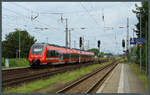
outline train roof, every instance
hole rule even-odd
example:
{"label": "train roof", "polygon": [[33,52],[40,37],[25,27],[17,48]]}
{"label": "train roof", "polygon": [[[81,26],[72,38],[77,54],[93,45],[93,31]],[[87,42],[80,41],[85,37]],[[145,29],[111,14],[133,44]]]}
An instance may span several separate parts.
{"label": "train roof", "polygon": [[41,45],[48,46],[46,45],[50,46],[59,47],[61,48],[74,50],[81,51],[81,53],[85,54],[89,54],[94,55],[94,53],[87,50],[82,50],[74,48],[68,48],[64,46],[60,46],[55,44],[43,43],[36,43],[33,45]]}
{"label": "train roof", "polygon": [[82,50],[75,48],[68,48],[64,46],[60,46],[55,44],[43,43],[36,43],[34,44],[39,44],[52,46],[64,48],[69,49],[78,50],[82,51],[91,52],[87,50]]}

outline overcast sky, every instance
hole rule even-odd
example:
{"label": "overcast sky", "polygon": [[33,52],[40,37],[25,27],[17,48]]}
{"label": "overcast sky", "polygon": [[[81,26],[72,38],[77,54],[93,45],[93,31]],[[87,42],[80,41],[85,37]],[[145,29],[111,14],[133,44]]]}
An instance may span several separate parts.
{"label": "overcast sky", "polygon": [[[126,39],[126,34],[127,29],[125,28],[120,29],[119,27],[122,26],[122,27],[126,27],[127,23],[127,17],[129,17],[129,27],[130,37],[133,37],[133,33],[132,29],[135,28],[135,24],[137,23],[137,19],[134,13],[132,13],[132,10],[135,9],[135,3],[140,4],[139,2],[3,2],[2,5],[2,40],[6,39],[5,38],[5,35],[9,33],[14,31],[15,28],[28,31],[30,35],[34,36],[37,40],[37,42],[47,42],[47,37],[49,43],[64,46],[65,44],[65,21],[61,22],[61,17],[69,19],[68,20],[68,27],[73,29],[71,32],[71,41],[72,47],[80,48],[79,47],[79,38],[80,36],[84,37],[85,41],[85,48],[87,45],[89,39],[89,47],[92,48],[97,48],[97,40],[101,40],[101,51],[115,53],[113,54],[118,54],[122,53],[123,50],[122,45],[122,39]],[[105,30],[104,32],[104,24],[106,28],[107,27],[113,27],[113,29]],[[31,17],[38,17],[31,21]],[[62,15],[60,14],[51,14],[54,13],[63,13]],[[104,21],[103,21],[102,17],[104,14]],[[36,28],[43,28],[43,30],[39,29]],[[49,29],[44,29],[44,28],[48,28]],[[81,28],[85,28],[86,29],[81,29]],[[75,46],[74,44],[75,41]]]}

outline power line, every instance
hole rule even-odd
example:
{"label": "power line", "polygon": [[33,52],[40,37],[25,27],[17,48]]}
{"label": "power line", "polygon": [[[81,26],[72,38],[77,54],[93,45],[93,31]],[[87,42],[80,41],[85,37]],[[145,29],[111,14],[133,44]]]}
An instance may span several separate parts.
{"label": "power line", "polygon": [[[28,11],[29,11],[36,12],[32,10],[31,10],[28,8],[22,6],[22,5],[15,3],[10,3],[13,4],[22,8]],[[38,13],[37,11],[36,13]]]}
{"label": "power line", "polygon": [[[41,12],[35,11],[28,8],[24,7],[19,4],[15,3],[11,3],[22,8],[33,13],[33,12],[39,14],[41,14]],[[53,18],[52,20],[54,20]],[[43,24],[44,24],[44,23],[43,22]],[[46,24],[45,23],[45,25],[46,25]],[[49,25],[48,24],[48,26],[49,26]]]}
{"label": "power line", "polygon": [[85,8],[81,2],[80,3],[80,4],[85,11],[87,12],[94,22],[98,25],[98,22],[93,18],[94,17],[90,15],[89,11]]}
{"label": "power line", "polygon": [[[10,9],[4,8],[5,9],[16,14],[16,15],[20,15],[29,19],[30,19],[30,17],[22,14],[14,11]],[[49,25],[46,24],[42,22],[40,22],[40,26],[42,24],[48,26],[49,28]],[[50,26],[50,27],[56,30],[57,28],[52,27]],[[38,20],[38,22],[39,22],[39,21]],[[32,24],[33,24],[33,23],[32,22]]]}
{"label": "power line", "polygon": [[[15,3],[11,3],[22,8],[28,11],[33,12],[39,14],[43,13],[41,12],[35,11],[28,8],[24,7],[19,4]],[[45,14],[47,14],[46,12]],[[54,20],[53,18],[52,20]],[[43,22],[43,24],[44,24],[44,23]],[[45,23],[45,25],[46,25],[46,24]]]}
{"label": "power line", "polygon": [[[20,13],[14,11],[10,9],[4,8],[5,9],[16,14],[16,15],[20,15],[26,17],[28,17]],[[43,23],[42,25],[44,25],[49,26],[49,25]],[[36,23],[39,24],[41,27],[41,23]],[[34,25],[33,22],[32,24]],[[10,15],[10,17],[11,17],[11,16]],[[30,19],[30,18],[29,17],[29,19]],[[17,19],[16,18],[16,20],[17,20]],[[14,25],[14,27],[15,27],[15,26]],[[54,27],[53,28],[54,30]],[[55,27],[55,29],[56,29],[56,28]]]}
{"label": "power line", "polygon": [[3,7],[3,9],[4,9],[16,14],[17,16],[18,14],[30,19],[31,18],[27,16],[17,12],[7,8]]}
{"label": "power line", "polygon": [[[36,11],[34,11],[30,9],[22,6],[16,3],[11,3],[15,5],[18,6],[26,10],[31,12],[40,13]],[[50,26],[42,22],[42,24],[46,25],[46,26]],[[13,11],[13,12],[18,14],[17,12]],[[22,16],[26,16],[21,14]],[[32,19],[30,17],[27,18]],[[10,10],[10,9],[9,9]],[[12,11],[12,10],[11,11]],[[20,14],[20,13],[19,13]],[[54,27],[53,27],[54,28]],[[56,29],[56,28],[55,29]]]}

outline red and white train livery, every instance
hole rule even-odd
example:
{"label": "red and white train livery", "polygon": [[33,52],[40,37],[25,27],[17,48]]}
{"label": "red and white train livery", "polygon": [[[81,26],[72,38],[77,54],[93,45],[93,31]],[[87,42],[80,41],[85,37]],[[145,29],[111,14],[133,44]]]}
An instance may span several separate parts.
{"label": "red and white train livery", "polygon": [[48,64],[54,64],[71,63],[78,63],[82,62],[93,61],[94,55],[94,53],[87,51],[85,51],[77,49],[71,49],[60,46],[50,44],[42,43],[37,43],[33,44],[30,50],[29,54],[29,58],[28,58],[30,65],[30,66],[34,66]]}

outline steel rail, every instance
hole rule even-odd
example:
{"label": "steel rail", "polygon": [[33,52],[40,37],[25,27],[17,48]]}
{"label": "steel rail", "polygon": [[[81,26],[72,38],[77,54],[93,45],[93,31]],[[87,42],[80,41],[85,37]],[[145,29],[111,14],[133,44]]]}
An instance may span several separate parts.
{"label": "steel rail", "polygon": [[[80,67],[82,67],[86,65],[89,66],[87,65],[91,65],[94,63],[91,63],[87,64],[75,65],[75,67],[70,68],[66,69],[66,68],[58,70],[53,70],[55,71],[50,70],[52,71],[48,70],[50,71],[40,73],[27,76],[14,78],[6,80],[3,80],[2,83],[2,87],[6,87],[12,85],[10,86],[15,85],[16,85],[23,82],[34,80],[40,78],[49,77],[53,75],[55,75],[59,73],[64,73],[64,72],[72,70],[77,69]],[[102,60],[101,63],[108,61],[106,60]]]}
{"label": "steel rail", "polygon": [[[83,81],[91,77],[97,73],[112,65],[116,64],[114,63],[110,63],[112,64],[109,64],[100,68],[99,68],[93,72],[89,74],[86,76],[85,76],[78,80],[69,85],[62,89],[56,92],[57,93],[62,93],[68,90],[69,88],[70,90],[73,86],[77,85]],[[89,90],[94,88],[92,88],[90,88],[87,92],[91,91]]]}
{"label": "steel rail", "polygon": [[92,86],[84,93],[90,93],[91,92],[96,88],[99,83],[100,85],[100,81],[101,83],[111,71],[115,68],[117,64],[116,64],[110,69],[112,70],[110,70],[101,78]]}

